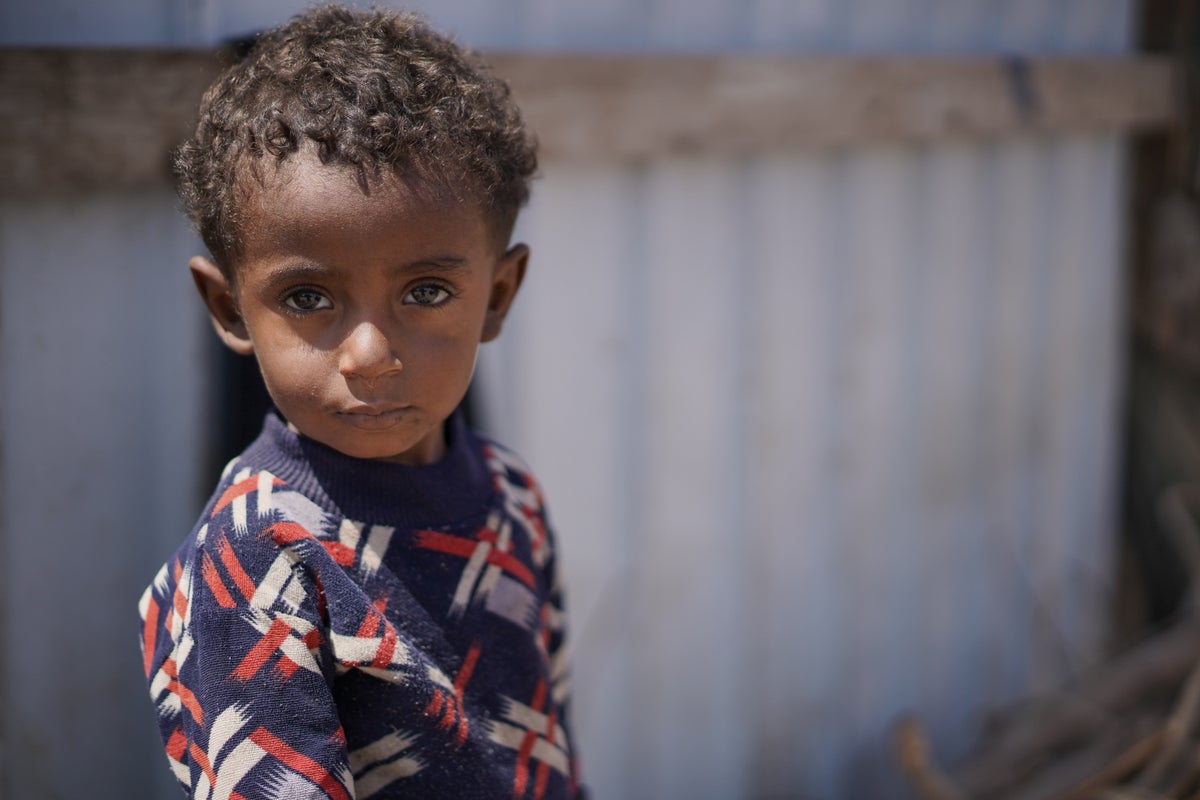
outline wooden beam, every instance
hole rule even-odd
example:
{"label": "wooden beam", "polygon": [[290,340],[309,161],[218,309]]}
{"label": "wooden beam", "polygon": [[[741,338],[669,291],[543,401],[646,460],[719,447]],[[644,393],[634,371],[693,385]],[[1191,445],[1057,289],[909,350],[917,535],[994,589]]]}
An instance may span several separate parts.
{"label": "wooden beam", "polygon": [[194,125],[200,96],[221,68],[216,52],[50,49],[44,50],[0,50],[0,196],[14,196],[31,192],[137,188],[169,182],[169,151],[187,136]]}
{"label": "wooden beam", "polygon": [[[541,143],[543,160],[631,160],[677,154],[732,155],[759,152],[1043,134],[1139,131],[1172,125],[1178,114],[1173,62],[1156,57],[1037,59],[874,57],[625,56],[494,54],[488,59],[508,81]],[[199,96],[221,66],[217,52],[132,50],[10,49],[0,51],[0,195],[155,185],[168,181],[167,153],[193,126]]]}
{"label": "wooden beam", "polygon": [[936,142],[944,139],[1148,129],[1168,125],[1177,115],[1172,66],[1166,59],[1006,59],[645,57],[609,58],[579,56],[552,60],[526,57],[493,57],[498,72],[508,77],[525,112],[543,140],[547,158],[647,158],[666,153],[741,153],[821,147],[855,147],[874,144]]}

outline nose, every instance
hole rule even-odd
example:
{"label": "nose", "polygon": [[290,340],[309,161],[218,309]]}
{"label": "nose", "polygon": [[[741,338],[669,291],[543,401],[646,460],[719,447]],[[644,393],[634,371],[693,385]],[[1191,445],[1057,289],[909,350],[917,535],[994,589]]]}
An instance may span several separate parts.
{"label": "nose", "polygon": [[370,385],[380,378],[401,371],[403,366],[384,331],[371,321],[362,321],[355,326],[343,342],[339,352],[339,372],[348,379],[360,379]]}

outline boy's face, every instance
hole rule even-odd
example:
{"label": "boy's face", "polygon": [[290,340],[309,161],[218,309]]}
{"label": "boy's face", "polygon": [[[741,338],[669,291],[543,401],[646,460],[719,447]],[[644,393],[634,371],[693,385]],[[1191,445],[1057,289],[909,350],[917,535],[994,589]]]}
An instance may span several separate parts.
{"label": "boy's face", "polygon": [[207,259],[195,258],[189,264],[219,335],[236,352],[256,355],[268,391],[281,414],[303,434],[350,456],[418,464],[436,461],[445,449],[442,423],[462,400],[472,375],[478,343],[495,338],[524,273],[529,250],[519,245],[501,254],[484,213],[475,205],[416,194],[400,180],[388,179],[364,193],[350,170],[322,166],[310,155],[286,163],[282,178],[270,181],[247,200],[242,225],[244,248],[233,266],[233,287]]}

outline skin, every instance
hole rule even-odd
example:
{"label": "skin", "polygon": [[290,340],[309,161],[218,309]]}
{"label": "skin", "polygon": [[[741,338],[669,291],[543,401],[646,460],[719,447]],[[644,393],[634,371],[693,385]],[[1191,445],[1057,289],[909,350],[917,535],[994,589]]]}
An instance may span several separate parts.
{"label": "skin", "polygon": [[446,451],[443,423],[463,399],[473,372],[478,345],[496,338],[523,278],[530,252],[523,244],[504,249],[484,212],[474,203],[388,177],[364,189],[348,169],[322,166],[313,156],[303,154],[289,161],[246,204],[242,226],[244,247],[231,266],[232,282],[210,261],[197,255],[188,265],[220,339],[236,353],[255,356],[270,395],[282,416],[304,435],[352,457],[418,465],[436,462]]}

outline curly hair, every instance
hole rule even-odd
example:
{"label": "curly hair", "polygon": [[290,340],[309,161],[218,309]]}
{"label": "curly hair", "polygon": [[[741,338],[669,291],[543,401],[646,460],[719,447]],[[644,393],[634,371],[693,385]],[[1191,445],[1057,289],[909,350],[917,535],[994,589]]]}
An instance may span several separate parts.
{"label": "curly hair", "polygon": [[257,38],[247,57],[225,70],[203,96],[196,133],[175,152],[174,167],[182,206],[221,269],[227,273],[242,247],[238,209],[255,189],[250,177],[262,188],[265,164],[279,165],[303,146],[313,146],[321,163],[353,169],[361,186],[391,173],[477,193],[499,236],[507,240],[519,208],[526,202],[536,163],[536,143],[526,130],[506,83],[494,76],[476,55],[434,31],[415,15],[376,9],[366,13],[332,5],[310,11]]}

